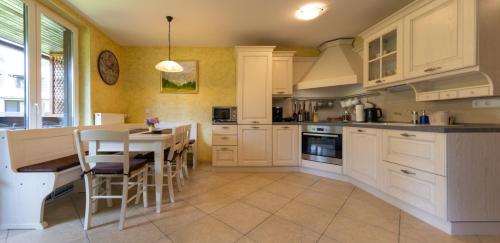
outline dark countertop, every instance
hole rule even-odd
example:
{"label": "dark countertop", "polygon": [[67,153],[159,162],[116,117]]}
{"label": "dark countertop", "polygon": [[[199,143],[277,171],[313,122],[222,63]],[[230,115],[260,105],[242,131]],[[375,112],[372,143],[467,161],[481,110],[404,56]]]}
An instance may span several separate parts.
{"label": "dark countertop", "polygon": [[365,123],[347,122],[348,123],[340,122],[320,122],[316,123],[312,122],[273,122],[273,125],[302,125],[306,124],[323,125],[330,125],[352,127],[370,128],[381,129],[401,130],[412,131],[428,132],[441,133],[475,133],[473,132],[481,133],[500,132],[500,124],[462,124],[441,126],[435,125],[416,125],[408,123],[396,122]]}
{"label": "dark countertop", "polygon": [[[323,121],[321,122],[273,122],[272,125],[309,125],[307,124],[316,125],[330,125],[339,126],[354,127],[367,128],[384,129],[399,130],[412,131],[423,132],[446,133],[495,133],[500,132],[500,124],[462,124],[441,126],[435,125],[416,125],[408,123],[396,122],[363,123],[351,122],[343,123],[345,122],[327,122]],[[237,122],[216,122],[218,123],[213,123],[213,125],[238,125]]]}

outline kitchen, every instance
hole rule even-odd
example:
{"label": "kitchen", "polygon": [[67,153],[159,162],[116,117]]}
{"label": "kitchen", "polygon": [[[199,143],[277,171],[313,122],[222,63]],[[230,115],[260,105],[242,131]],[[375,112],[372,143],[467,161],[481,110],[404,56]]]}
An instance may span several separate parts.
{"label": "kitchen", "polygon": [[[110,2],[71,0],[23,0],[27,10],[35,6],[39,16],[49,16],[78,35],[75,75],[79,81],[73,98],[74,110],[61,116],[46,107],[56,106],[42,94],[14,98],[0,91],[0,124],[6,137],[18,139],[9,130],[38,128],[37,121],[46,129],[70,129],[72,125],[80,129],[108,128],[129,130],[132,159],[148,159],[155,190],[143,195],[142,206],[137,186],[136,205],[128,205],[126,217],[118,205],[92,209],[93,224],[87,217],[89,206],[84,205],[84,195],[89,194],[80,179],[55,189],[45,204],[45,220],[40,227],[7,222],[14,216],[0,217],[0,241],[11,242],[129,241],[206,242],[500,242],[500,183],[496,145],[500,138],[500,75],[496,58],[500,53],[494,45],[500,41],[495,25],[500,19],[500,3],[492,0],[431,0],[366,2],[367,8],[354,8],[349,1],[256,3],[199,1],[196,6],[180,1],[140,5],[127,0],[120,6]],[[133,130],[147,129],[170,141],[150,150],[133,149]],[[18,154],[21,142],[11,145],[7,138],[0,146]],[[0,26],[0,39],[22,48]],[[31,112],[32,96],[41,101],[42,111]],[[263,17],[248,23],[249,10],[259,11]],[[21,162],[0,156],[6,168]],[[15,85],[16,93],[31,84],[28,75],[24,85]],[[56,60],[57,53],[46,54],[43,60]],[[57,238],[55,231],[75,233]],[[182,130],[184,138],[177,138],[178,129]],[[0,212],[8,212],[10,208],[0,206]],[[232,11],[219,11],[224,5]],[[74,118],[64,120],[72,111]],[[82,168],[82,178],[89,172]],[[126,29],[119,21],[129,23]],[[6,77],[20,77],[10,73]],[[167,182],[157,180],[165,176]]]}

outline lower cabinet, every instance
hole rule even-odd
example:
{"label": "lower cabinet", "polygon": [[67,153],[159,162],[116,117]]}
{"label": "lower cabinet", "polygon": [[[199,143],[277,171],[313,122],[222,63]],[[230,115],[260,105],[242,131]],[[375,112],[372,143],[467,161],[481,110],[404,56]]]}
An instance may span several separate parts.
{"label": "lower cabinet", "polygon": [[378,163],[379,178],[378,178],[380,189],[386,193],[408,204],[441,218],[446,219],[446,178],[442,176],[433,174],[403,166],[384,161]]}
{"label": "lower cabinet", "polygon": [[379,129],[355,128],[346,128],[344,131],[346,146],[346,153],[344,156],[344,169],[346,174],[355,179],[372,186],[375,186],[377,182],[377,163],[381,157],[381,143],[382,131]]}
{"label": "lower cabinet", "polygon": [[298,137],[299,133],[297,125],[274,125],[272,135],[273,133],[273,166],[298,166]]}
{"label": "lower cabinet", "polygon": [[238,156],[238,151],[237,146],[213,146],[212,151],[212,160],[213,166],[237,166]]}
{"label": "lower cabinet", "polygon": [[272,143],[273,139],[272,134],[272,125],[238,125],[238,166],[272,166],[272,152],[273,148]]}

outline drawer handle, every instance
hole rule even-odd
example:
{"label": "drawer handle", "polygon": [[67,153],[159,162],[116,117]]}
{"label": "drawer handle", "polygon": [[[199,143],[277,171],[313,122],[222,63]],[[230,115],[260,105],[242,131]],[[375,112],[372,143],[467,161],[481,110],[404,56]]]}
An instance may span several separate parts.
{"label": "drawer handle", "polygon": [[405,169],[401,169],[401,172],[405,173],[403,174],[412,175],[416,175],[416,173],[412,172],[409,171]]}
{"label": "drawer handle", "polygon": [[284,94],[286,92],[282,91],[280,91],[276,93],[280,94]]}
{"label": "drawer handle", "polygon": [[413,134],[403,133],[399,135],[402,135],[400,136],[407,137],[415,137],[417,136]]}
{"label": "drawer handle", "polygon": [[383,81],[382,80],[378,80],[374,83],[382,83]]}
{"label": "drawer handle", "polygon": [[259,129],[261,127],[254,126],[250,128],[254,129]]}
{"label": "drawer handle", "polygon": [[223,127],[221,128],[223,129],[229,129],[229,127],[225,126]]}
{"label": "drawer handle", "polygon": [[358,132],[365,132],[365,130],[357,129]]}
{"label": "drawer handle", "polygon": [[259,121],[252,121],[253,124],[259,124]]}
{"label": "drawer handle", "polygon": [[221,147],[223,148],[220,148],[220,150],[229,150],[229,149],[225,147]]}
{"label": "drawer handle", "polygon": [[433,72],[442,68],[443,67],[430,67],[432,68],[428,68],[423,71],[425,72]]}
{"label": "drawer handle", "polygon": [[287,126],[281,128],[285,129],[289,129],[289,127]]}
{"label": "drawer handle", "polygon": [[227,140],[229,138],[227,137],[221,137],[222,140]]}

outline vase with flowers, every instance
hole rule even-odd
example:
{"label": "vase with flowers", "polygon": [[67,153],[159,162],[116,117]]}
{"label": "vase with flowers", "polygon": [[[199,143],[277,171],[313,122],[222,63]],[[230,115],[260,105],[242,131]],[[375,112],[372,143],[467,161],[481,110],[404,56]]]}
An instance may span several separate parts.
{"label": "vase with flowers", "polygon": [[157,117],[151,117],[146,119],[145,118],[145,123],[148,128],[149,132],[151,132],[155,129],[155,125],[159,123],[159,118]]}

